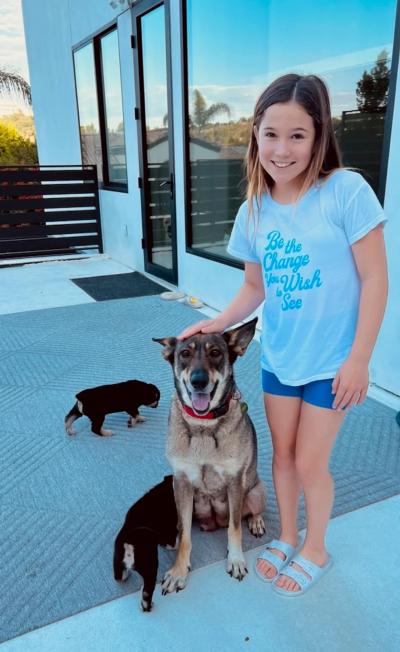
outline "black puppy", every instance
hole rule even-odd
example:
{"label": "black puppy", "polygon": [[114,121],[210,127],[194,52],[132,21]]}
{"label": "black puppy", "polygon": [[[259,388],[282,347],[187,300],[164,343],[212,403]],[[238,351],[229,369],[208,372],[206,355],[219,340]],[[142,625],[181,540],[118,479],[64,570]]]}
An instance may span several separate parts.
{"label": "black puppy", "polygon": [[92,421],[92,432],[100,436],[111,436],[113,431],[103,429],[102,427],[106,414],[117,412],[127,412],[130,416],[128,420],[128,427],[132,427],[138,422],[146,420],[139,415],[138,406],[143,405],[156,408],[160,397],[160,392],[155,385],[135,380],[101,386],[83,390],[76,395],[77,401],[65,418],[65,431],[70,435],[76,434],[72,427],[73,422],[84,414]]}
{"label": "black puppy", "polygon": [[141,604],[143,611],[151,611],[152,605],[152,598],[156,582],[158,566],[158,545],[176,548],[177,532],[177,513],[173,489],[173,475],[168,475],[134,504],[127,513],[124,524],[115,540],[114,549],[114,579],[122,582],[128,578],[130,570],[136,570],[142,577],[144,581],[142,592]]}

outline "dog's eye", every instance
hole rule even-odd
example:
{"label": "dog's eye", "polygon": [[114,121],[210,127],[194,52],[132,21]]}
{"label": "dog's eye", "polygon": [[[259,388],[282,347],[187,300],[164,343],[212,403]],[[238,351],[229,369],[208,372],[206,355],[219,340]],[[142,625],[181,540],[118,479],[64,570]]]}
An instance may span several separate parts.
{"label": "dog's eye", "polygon": [[221,354],[220,350],[216,349],[212,349],[209,353],[210,357],[215,359],[221,356]]}
{"label": "dog's eye", "polygon": [[185,359],[191,357],[191,353],[189,349],[185,349],[180,352],[180,356]]}

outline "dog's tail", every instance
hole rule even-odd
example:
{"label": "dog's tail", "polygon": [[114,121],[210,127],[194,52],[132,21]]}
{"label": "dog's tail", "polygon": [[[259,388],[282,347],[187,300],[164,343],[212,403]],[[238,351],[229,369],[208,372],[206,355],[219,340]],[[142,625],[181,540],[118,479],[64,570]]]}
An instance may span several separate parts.
{"label": "dog's tail", "polygon": [[66,433],[70,435],[74,435],[77,433],[72,429],[72,425],[75,420],[82,416],[82,414],[78,406],[78,401],[77,401],[70,411],[65,417],[64,421]]}

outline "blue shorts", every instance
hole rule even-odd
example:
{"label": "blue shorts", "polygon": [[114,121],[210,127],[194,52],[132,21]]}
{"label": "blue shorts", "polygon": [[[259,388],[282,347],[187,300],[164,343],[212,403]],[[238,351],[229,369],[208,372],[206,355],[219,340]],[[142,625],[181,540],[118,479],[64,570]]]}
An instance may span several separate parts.
{"label": "blue shorts", "polygon": [[300,398],[306,402],[316,406],[331,409],[335,396],[332,392],[332,388],[333,378],[314,381],[303,385],[293,386],[282,384],[274,374],[262,369],[262,383],[263,391],[270,394],[284,396],[296,397]]}

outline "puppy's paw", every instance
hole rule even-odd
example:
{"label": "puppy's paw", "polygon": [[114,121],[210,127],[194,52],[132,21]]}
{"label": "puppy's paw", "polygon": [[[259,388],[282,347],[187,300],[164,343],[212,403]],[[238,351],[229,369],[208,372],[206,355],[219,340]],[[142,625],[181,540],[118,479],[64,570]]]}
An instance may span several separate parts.
{"label": "puppy's paw", "polygon": [[260,537],[264,535],[266,531],[266,526],[263,517],[260,515],[253,516],[249,516],[247,520],[248,528],[251,534],[256,537]]}
{"label": "puppy's paw", "polygon": [[141,607],[143,612],[150,612],[152,609],[153,604],[152,601],[151,596],[143,590],[142,592],[141,601]]}
{"label": "puppy's paw", "polygon": [[114,431],[101,428],[100,432],[102,437],[108,437],[113,435],[113,432]]}
{"label": "puppy's paw", "polygon": [[126,582],[130,575],[131,574],[129,569],[124,569],[122,573],[122,576],[120,580],[118,581]]}
{"label": "puppy's paw", "polygon": [[[164,596],[175,591],[177,592],[184,589],[186,586],[187,576],[188,572],[181,571],[180,569],[173,566],[173,567],[166,572],[163,579],[161,587],[162,591],[162,595]],[[190,567],[186,570],[189,571]]]}
{"label": "puppy's paw", "polygon": [[240,556],[232,557],[228,556],[226,569],[228,574],[232,577],[240,581],[245,577],[248,572],[245,560],[243,556],[239,557]]}
{"label": "puppy's paw", "polygon": [[147,602],[142,599],[141,602],[141,607],[143,612],[151,612],[153,604],[154,603],[149,603]]}
{"label": "puppy's paw", "polygon": [[144,422],[147,420],[146,418],[141,416],[142,415],[138,415],[135,417],[130,416],[128,419],[127,423],[128,427],[136,427],[134,426],[138,423]]}
{"label": "puppy's paw", "polygon": [[66,433],[70,436],[75,436],[77,433],[77,431],[76,431],[71,428],[66,428]]}

